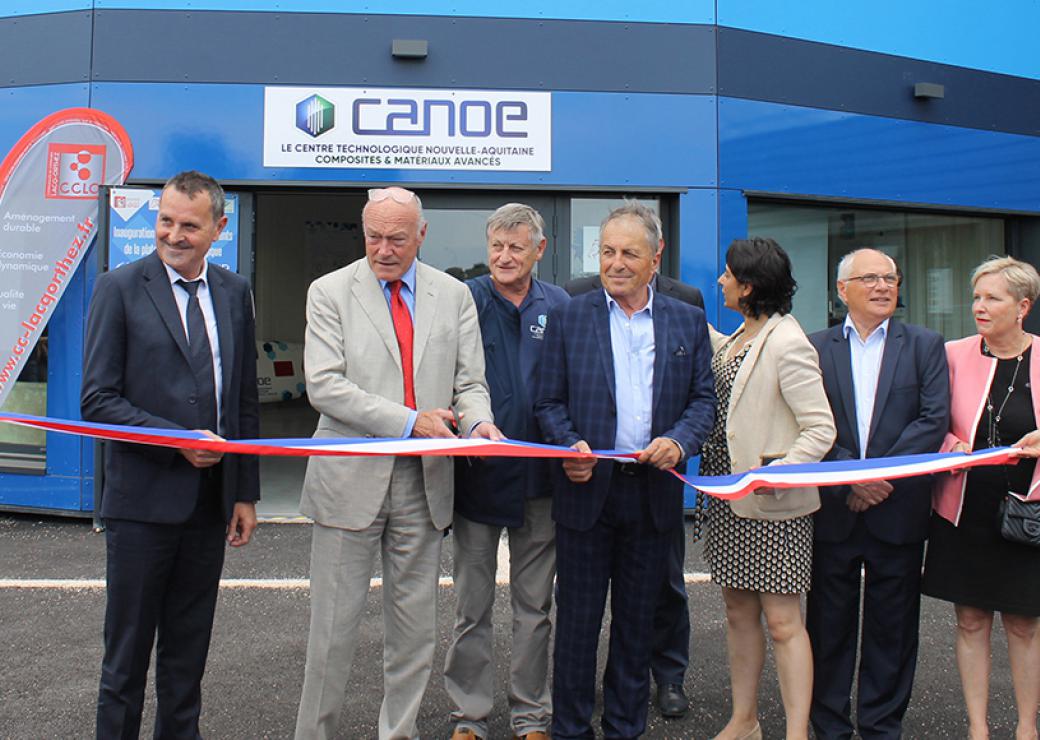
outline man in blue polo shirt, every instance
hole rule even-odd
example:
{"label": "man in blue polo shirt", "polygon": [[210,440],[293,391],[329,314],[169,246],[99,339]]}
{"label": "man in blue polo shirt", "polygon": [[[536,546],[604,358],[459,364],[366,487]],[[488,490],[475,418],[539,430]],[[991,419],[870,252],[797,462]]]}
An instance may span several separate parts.
{"label": "man in blue polo shirt", "polygon": [[[551,492],[548,461],[489,458],[461,460],[455,469],[454,574],[457,603],[453,642],[448,650],[444,672],[446,689],[455,706],[453,739],[487,738],[487,718],[493,706],[492,616],[498,549],[503,526],[508,530],[513,632],[509,691],[511,723],[516,738],[547,740],[551,719],[549,672],[550,611],[555,570],[554,525],[551,516]],[[543,218],[530,206],[513,203],[502,206],[489,217],[486,230],[490,273],[467,282],[478,310],[494,418],[499,429],[511,439],[542,442],[533,413],[534,387],[547,317],[552,308],[570,299],[562,288],[532,278],[532,271],[546,249]]]}

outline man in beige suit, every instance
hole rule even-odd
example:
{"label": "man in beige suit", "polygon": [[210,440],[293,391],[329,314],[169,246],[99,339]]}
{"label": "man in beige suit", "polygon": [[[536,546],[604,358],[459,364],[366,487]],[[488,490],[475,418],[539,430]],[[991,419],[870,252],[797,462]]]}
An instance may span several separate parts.
{"label": "man in beige suit", "polygon": [[[308,292],[305,367],[309,401],[321,414],[314,437],[453,437],[456,426],[460,434],[500,440],[501,435],[492,421],[477,314],[470,292],[463,284],[415,259],[427,230],[418,196],[402,187],[372,189],[362,215],[367,257],[315,280]],[[296,730],[298,740],[336,736],[375,556],[382,553],[385,642],[383,667],[384,699],[379,718],[379,737],[384,740],[417,738],[416,719],[430,673],[436,642],[436,603],[441,541],[453,514],[452,460],[442,457],[312,457],[308,465],[300,511],[314,520],[311,568],[311,618],[304,683]]]}

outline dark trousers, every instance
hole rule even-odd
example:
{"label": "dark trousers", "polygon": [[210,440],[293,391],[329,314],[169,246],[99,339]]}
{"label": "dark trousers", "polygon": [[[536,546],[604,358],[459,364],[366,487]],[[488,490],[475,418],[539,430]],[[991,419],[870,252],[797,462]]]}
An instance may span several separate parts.
{"label": "dark trousers", "polygon": [[689,659],[689,648],[691,629],[687,594],[684,577],[686,532],[685,527],[679,525],[670,535],[666,567],[666,577],[658,598],[653,620],[654,630],[650,671],[657,686],[683,685]]}
{"label": "dark trousers", "polygon": [[882,542],[869,533],[860,518],[848,540],[841,543],[815,542],[813,557],[813,583],[807,599],[807,627],[812,644],[814,663],[814,686],[810,719],[818,739],[825,740],[852,738],[854,732],[850,717],[851,691],[854,677],[860,609],[861,566],[863,570],[862,639],[858,679],[857,720],[859,735],[865,739],[901,737],[901,722],[909,703],[917,659],[923,543],[896,545]]}
{"label": "dark trousers", "polygon": [[207,656],[225,548],[225,527],[217,495],[211,490],[201,495],[192,517],[183,524],[158,524],[116,519],[106,519],[107,571],[107,600],[104,629],[104,651],[97,708],[97,738],[139,738],[147,672],[152,648],[156,641],[156,683],[157,709],[154,738],[199,738],[200,686]]}
{"label": "dark trousers", "polygon": [[604,510],[595,526],[584,532],[557,525],[557,619],[554,658],[552,736],[558,740],[594,737],[591,721],[595,705],[597,649],[608,588],[611,595],[611,621],[608,658],[603,679],[603,708],[602,726],[605,738],[638,738],[645,729],[649,691],[649,663],[652,641],[654,608],[660,594],[667,552],[673,533],[655,531],[648,507],[647,479],[645,475],[628,476],[615,472]]}

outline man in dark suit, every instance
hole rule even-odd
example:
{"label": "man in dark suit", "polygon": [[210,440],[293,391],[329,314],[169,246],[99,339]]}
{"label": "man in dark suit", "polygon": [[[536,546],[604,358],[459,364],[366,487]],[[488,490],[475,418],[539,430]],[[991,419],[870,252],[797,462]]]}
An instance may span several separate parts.
{"label": "man in dark suit", "polygon": [[[901,737],[901,721],[909,702],[917,656],[921,566],[931,509],[930,478],[922,477],[821,489],[822,508],[815,514],[812,588],[807,599],[807,625],[813,649],[815,675],[811,719],[818,739],[852,738],[850,706],[862,607],[863,621],[857,704],[858,735],[864,739]],[[827,459],[855,459],[937,452],[948,428],[949,382],[943,339],[936,332],[894,320],[900,279],[893,259],[874,249],[860,249],[846,256],[839,265],[836,289],[849,310],[845,323],[810,336],[818,352],[826,390],[837,428],[837,439]]]}
{"label": "man in dark suit", "polygon": [[557,630],[554,657],[552,737],[558,739],[592,737],[591,717],[595,705],[596,651],[607,591],[612,592],[610,650],[604,678],[603,727],[605,738],[634,738],[643,734],[646,719],[654,609],[663,584],[669,546],[682,522],[682,482],[665,472],[698,453],[714,419],[714,396],[707,328],[702,311],[654,292],[648,285],[660,260],[661,223],[653,211],[633,201],[611,212],[600,228],[600,276],[604,290],[589,292],[554,310],[547,323],[535,412],[546,441],[586,452],[593,449],[641,450],[637,463],[571,459],[555,470],[553,511],[557,541]]}
{"label": "man in dark suit", "polygon": [[[103,658],[97,712],[98,738],[138,738],[150,652],[156,637],[156,738],[198,738],[201,703],[200,684],[206,661],[226,542],[235,548],[248,543],[256,525],[255,502],[259,497],[257,458],[206,451],[111,442],[106,446],[104,493],[100,509],[106,525],[107,587]],[[85,420],[112,424],[200,430],[215,438],[256,438],[259,434],[253,304],[247,279],[205,261],[205,255],[226,224],[223,189],[211,178],[194,171],[175,175],[163,188],[156,225],[156,253],[98,277],[88,317],[81,408]]]}
{"label": "man in dark suit", "polygon": [[[686,532],[684,527],[678,527],[669,549],[666,578],[654,612],[654,632],[650,668],[657,689],[656,696],[659,709],[663,716],[677,718],[684,716],[690,705],[684,691],[685,674],[689,662],[690,624],[688,600],[684,577]],[[674,279],[654,273],[650,285],[657,293],[703,309],[704,303],[700,290]],[[602,289],[601,277],[594,275],[569,280],[563,288],[572,296]],[[663,253],[664,243],[663,238],[658,244],[658,254]]]}

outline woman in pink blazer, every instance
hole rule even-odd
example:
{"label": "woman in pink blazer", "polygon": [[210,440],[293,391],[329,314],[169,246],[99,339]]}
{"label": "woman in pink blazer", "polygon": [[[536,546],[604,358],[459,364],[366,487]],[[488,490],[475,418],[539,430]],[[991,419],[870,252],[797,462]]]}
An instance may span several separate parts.
{"label": "woman in pink blazer", "polygon": [[1040,444],[1036,431],[1040,422],[1040,356],[1040,339],[1023,330],[1023,321],[1040,293],[1040,277],[1032,266],[1009,257],[992,258],[973,272],[973,312],[979,334],[946,344],[951,383],[951,423],[941,451],[971,451],[1015,443],[1024,450],[1017,465],[988,466],[938,477],[933,497],[934,510],[922,589],[925,594],[954,603],[957,622],[956,653],[969,722],[969,737],[975,740],[988,739],[987,714],[990,662],[990,640],[994,611],[1000,611],[1008,643],[1009,657],[1018,713],[1017,740],[1037,739],[1036,717],[1040,700],[1040,548],[1009,542],[1000,535],[998,507],[1007,495],[1030,501],[1040,500],[1040,471],[1034,458]]}

